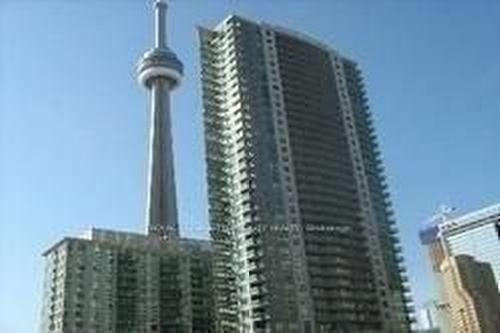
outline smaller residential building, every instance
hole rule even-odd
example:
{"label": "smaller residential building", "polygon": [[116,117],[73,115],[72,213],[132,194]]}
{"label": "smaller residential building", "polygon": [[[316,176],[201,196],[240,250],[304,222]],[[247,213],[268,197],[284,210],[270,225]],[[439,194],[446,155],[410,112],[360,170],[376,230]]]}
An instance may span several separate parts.
{"label": "smaller residential building", "polygon": [[88,234],[80,238],[65,238],[43,253],[47,260],[45,276],[41,333],[86,332],[118,333],[189,332],[207,333],[212,331],[211,274],[211,250],[209,242],[200,240],[184,239],[166,242],[160,239],[141,234],[96,229],[92,229]]}
{"label": "smaller residential building", "polygon": [[500,332],[500,295],[498,292],[495,279],[490,264],[477,261],[471,256],[462,255],[445,257],[441,265],[441,270],[444,284],[444,288],[450,314],[451,323],[453,328],[453,332],[471,332],[494,333]]}

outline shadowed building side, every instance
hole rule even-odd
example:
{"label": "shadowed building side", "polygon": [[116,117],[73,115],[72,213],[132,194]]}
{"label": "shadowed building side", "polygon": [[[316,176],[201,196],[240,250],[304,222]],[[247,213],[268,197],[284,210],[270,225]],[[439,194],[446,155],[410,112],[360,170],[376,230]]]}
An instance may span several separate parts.
{"label": "shadowed building side", "polygon": [[500,295],[498,291],[494,275],[490,264],[477,261],[471,256],[463,255],[458,255],[445,258],[441,265],[441,270],[443,277],[445,293],[449,308],[451,324],[453,328],[453,332],[472,332],[493,333],[500,332]]}

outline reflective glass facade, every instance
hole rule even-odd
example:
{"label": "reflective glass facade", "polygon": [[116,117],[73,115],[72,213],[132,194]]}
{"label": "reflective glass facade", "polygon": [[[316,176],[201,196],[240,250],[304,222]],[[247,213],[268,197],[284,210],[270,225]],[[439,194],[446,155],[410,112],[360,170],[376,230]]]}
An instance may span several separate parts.
{"label": "reflective glass facade", "polygon": [[495,275],[495,278],[500,290],[500,235],[498,230],[500,223],[500,205],[495,205],[451,220],[441,227],[443,236],[451,255],[457,255],[463,254],[472,256],[478,261],[489,263]]}

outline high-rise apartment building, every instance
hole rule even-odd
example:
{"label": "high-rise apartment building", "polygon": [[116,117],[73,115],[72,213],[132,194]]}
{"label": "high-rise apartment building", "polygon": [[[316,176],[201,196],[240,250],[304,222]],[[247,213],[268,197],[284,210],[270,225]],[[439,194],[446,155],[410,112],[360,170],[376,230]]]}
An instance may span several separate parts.
{"label": "high-rise apartment building", "polygon": [[155,46],[144,54],[137,67],[139,80],[150,92],[151,119],[150,138],[150,161],[148,167],[148,193],[146,223],[146,234],[94,229],[86,236],[78,238],[64,238],[45,252],[46,266],[41,327],[41,333],[93,332],[98,333],[213,333],[212,273],[211,245],[205,241],[179,238],[172,147],[170,112],[170,93],[181,82],[183,65],[166,44],[165,18],[167,6],[165,2],[157,0],[155,4]]}
{"label": "high-rise apartment building", "polygon": [[409,332],[412,309],[405,270],[379,149],[360,71],[355,63],[324,44],[298,33],[266,24],[258,24],[237,16],[230,16],[213,29],[199,28],[201,58],[210,214],[214,252],[214,282],[217,330],[224,332]]}

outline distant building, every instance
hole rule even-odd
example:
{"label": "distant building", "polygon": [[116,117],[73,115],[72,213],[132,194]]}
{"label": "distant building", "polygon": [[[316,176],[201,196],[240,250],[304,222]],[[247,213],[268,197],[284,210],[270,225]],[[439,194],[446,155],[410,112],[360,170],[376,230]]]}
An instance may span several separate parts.
{"label": "distant building", "polygon": [[498,286],[496,291],[482,289],[476,293],[488,294],[493,300],[489,304],[494,304],[498,291],[500,271],[500,203],[459,217],[442,216],[439,222],[424,228],[420,233],[420,240],[425,247],[428,255],[435,288],[433,296],[436,300],[437,317],[438,325],[443,333],[456,332],[457,318],[456,310],[461,312],[470,323],[490,322],[492,321],[479,319],[488,316],[488,307],[477,305],[472,296],[457,297],[459,293],[465,294],[469,293],[474,294],[471,288],[478,289],[479,285],[472,286],[471,282],[466,282],[462,280],[466,276],[475,276],[475,281],[488,281],[493,279],[493,286]]}
{"label": "distant building", "polygon": [[433,328],[431,329],[415,329],[410,332],[414,333],[442,333],[442,331],[438,328]]}
{"label": "distant building", "polygon": [[41,333],[91,332],[113,333],[162,332],[193,332],[206,333],[212,331],[213,304],[211,302],[211,247],[207,241],[182,239],[177,242],[166,242],[141,234],[93,229],[83,238],[65,238],[46,251],[46,268],[43,299]]}
{"label": "distant building", "polygon": [[41,327],[41,333],[60,333],[81,332],[104,333],[213,333],[212,261],[210,244],[205,241],[180,238],[178,227],[170,113],[170,93],[181,81],[184,66],[166,44],[166,3],[158,0],[154,2],[155,12],[155,45],[141,57],[137,69],[139,82],[149,90],[151,113],[150,140],[150,156],[148,168],[148,191],[146,215],[146,234],[131,233],[93,229],[87,236],[80,238],[65,238],[45,252],[46,265]]}
{"label": "distant building", "polygon": [[445,244],[446,250],[452,255],[460,255],[462,254],[472,256],[476,260],[490,264],[494,274],[497,285],[500,291],[500,204],[496,204],[467,214],[462,216],[450,219],[440,225],[440,232]]}
{"label": "distant building", "polygon": [[417,332],[421,333],[425,332],[428,333],[441,333],[441,330],[439,328],[438,318],[439,314],[436,301],[429,301],[424,304],[416,313],[417,325]]}
{"label": "distant building", "polygon": [[464,255],[458,255],[446,258],[441,265],[441,269],[443,278],[446,298],[448,303],[453,332],[469,332],[496,333],[500,332],[500,295],[497,288],[496,283],[490,264],[476,261],[472,257]]}
{"label": "distant building", "polygon": [[431,296],[434,300],[433,302],[427,305],[427,309],[432,308],[435,317],[435,325],[439,328],[441,333],[452,333],[450,322],[448,309],[444,294],[444,289],[441,271],[441,265],[446,257],[446,252],[441,238],[440,237],[439,226],[435,225],[423,229],[420,233],[420,239],[426,250],[429,259],[430,269],[432,275],[433,287],[431,291]]}
{"label": "distant building", "polygon": [[237,328],[244,332],[409,332],[412,308],[410,303],[408,279],[403,262],[402,251],[374,127],[361,72],[357,64],[325,44],[297,32],[266,24],[262,24],[231,15],[216,27],[199,29],[210,211],[215,260],[216,320],[220,331]]}

